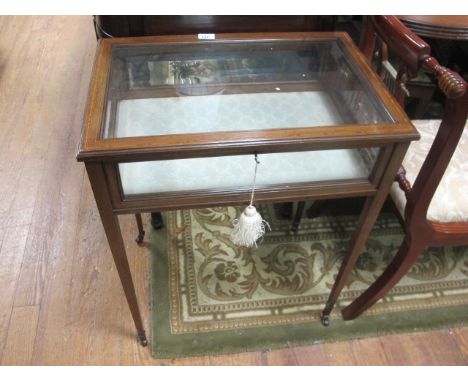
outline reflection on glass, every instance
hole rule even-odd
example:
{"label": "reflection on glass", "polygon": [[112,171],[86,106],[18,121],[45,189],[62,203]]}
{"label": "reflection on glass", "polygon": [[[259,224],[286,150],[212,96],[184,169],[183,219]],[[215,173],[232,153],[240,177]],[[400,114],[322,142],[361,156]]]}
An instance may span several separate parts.
{"label": "reflection on glass", "polygon": [[204,44],[174,44],[117,46],[113,48],[110,85],[107,96],[108,107],[103,129],[103,138],[227,131],[239,131],[263,129],[332,126],[338,124],[371,124],[393,122],[388,114],[379,103],[375,102],[374,95],[359,72],[354,68],[346,52],[337,40],[322,41],[232,42]]}

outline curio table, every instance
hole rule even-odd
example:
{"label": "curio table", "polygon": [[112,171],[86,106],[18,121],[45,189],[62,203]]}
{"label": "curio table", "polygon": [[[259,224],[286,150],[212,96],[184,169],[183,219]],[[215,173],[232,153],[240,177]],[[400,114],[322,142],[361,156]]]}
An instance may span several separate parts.
{"label": "curio table", "polygon": [[255,197],[256,203],[313,200],[358,196],[366,197],[356,230],[322,315],[322,323],[328,324],[330,313],[360,253],[384,201],[410,142],[420,137],[407,117],[372,70],[346,33],[309,33],[241,34],[117,38],[101,40],[97,49],[81,141],[76,158],[84,161],[107,238],[141,343],[147,343],[117,214],[136,213],[141,234],[141,213],[157,211],[248,203],[256,153],[260,161]]}

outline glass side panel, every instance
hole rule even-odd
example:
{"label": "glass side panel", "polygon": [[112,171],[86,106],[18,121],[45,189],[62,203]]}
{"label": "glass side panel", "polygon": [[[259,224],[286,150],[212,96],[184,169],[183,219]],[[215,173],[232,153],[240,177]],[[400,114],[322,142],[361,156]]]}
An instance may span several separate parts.
{"label": "glass side panel", "polygon": [[297,128],[323,126],[332,126],[338,124],[367,124],[392,123],[392,119],[374,94],[369,85],[338,40],[306,41],[240,42],[217,42],[209,44],[184,43],[113,46],[110,79],[107,96],[106,115],[103,125],[102,137],[109,138],[228,131],[239,131],[280,128]]}
{"label": "glass side panel", "polygon": [[[183,159],[140,162],[120,163],[119,168],[122,188],[125,196],[153,193],[222,189],[244,189],[249,190],[252,184],[255,165],[254,156],[250,155]],[[348,149],[282,153],[262,154],[258,156],[260,163],[257,174],[257,187],[286,184],[333,180],[356,179],[368,178],[377,158],[379,148],[371,149]]]}

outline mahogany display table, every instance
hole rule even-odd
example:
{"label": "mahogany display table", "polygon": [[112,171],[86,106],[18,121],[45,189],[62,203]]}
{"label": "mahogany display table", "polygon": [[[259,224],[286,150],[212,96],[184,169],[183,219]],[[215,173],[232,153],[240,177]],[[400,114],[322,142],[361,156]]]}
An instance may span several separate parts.
{"label": "mahogany display table", "polygon": [[362,196],[367,197],[346,257],[323,313],[322,323],[328,324],[329,315],[360,253],[388,192],[410,142],[420,137],[407,117],[366,62],[346,33],[305,33],[243,34],[122,38],[101,40],[97,51],[81,142],[78,151],[78,160],[84,161],[108,241],[141,342],[147,342],[117,216],[123,214],[248,203],[256,153],[260,161],[255,198],[256,203]]}

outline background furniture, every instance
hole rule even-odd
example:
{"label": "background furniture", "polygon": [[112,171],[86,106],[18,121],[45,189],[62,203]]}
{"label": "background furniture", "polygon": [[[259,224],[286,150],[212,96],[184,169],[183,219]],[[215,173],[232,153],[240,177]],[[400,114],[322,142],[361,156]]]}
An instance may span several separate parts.
{"label": "background furniture", "polygon": [[[368,59],[372,59],[376,38],[379,39],[399,56],[403,64],[404,77],[400,75],[400,81],[414,77],[422,70],[432,72],[437,79],[440,89],[447,98],[442,121],[421,121],[416,124],[422,136],[421,141],[412,143],[403,163],[406,169],[401,169],[397,178],[401,190],[394,186],[391,194],[404,219],[405,237],[395,257],[379,278],[360,296],[342,311],[345,320],[354,319],[380,299],[404,276],[427,246],[460,245],[468,245],[468,205],[465,192],[468,182],[466,172],[466,163],[468,163],[468,133],[465,127],[468,111],[468,100],[467,83],[456,73],[440,65],[431,54],[429,45],[407,28],[395,16],[375,16],[368,19],[362,44],[362,49]],[[396,84],[397,99],[404,99],[404,88]],[[457,148],[461,138],[463,144]]]}
{"label": "background furniture", "polygon": [[146,15],[142,16],[134,15],[101,15],[94,18],[97,38],[116,37],[129,37],[159,35],[176,35],[206,33],[272,32],[317,31],[333,31],[337,20],[337,16],[301,15],[278,16],[272,15],[242,16],[226,15],[222,16],[216,15],[176,15],[154,16]]}
{"label": "background furniture", "polygon": [[401,21],[418,36],[454,40],[468,40],[468,16],[464,15],[452,15],[448,16],[442,15],[401,15],[397,17]]}

